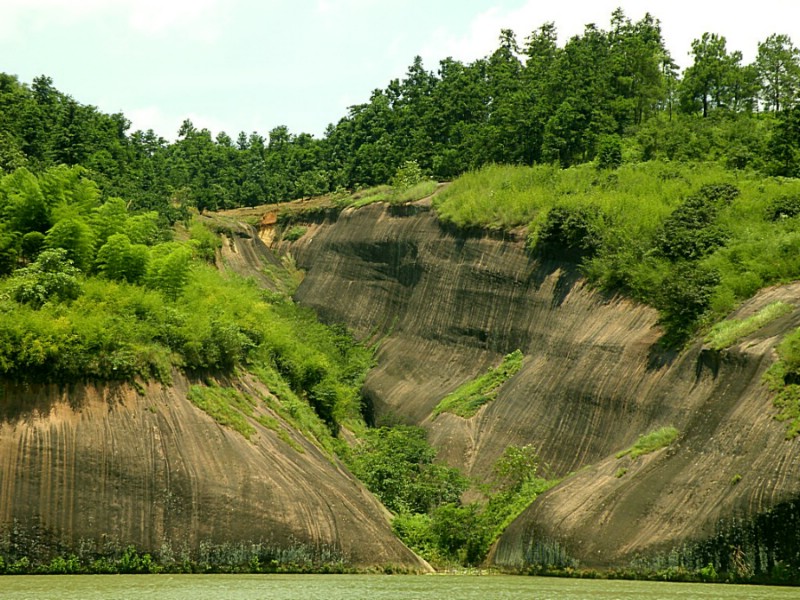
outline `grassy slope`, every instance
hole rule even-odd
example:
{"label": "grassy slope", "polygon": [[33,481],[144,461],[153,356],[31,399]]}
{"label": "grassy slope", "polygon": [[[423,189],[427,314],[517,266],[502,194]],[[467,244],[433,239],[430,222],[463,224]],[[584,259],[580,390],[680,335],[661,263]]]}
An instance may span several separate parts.
{"label": "grassy slope", "polygon": [[563,170],[548,166],[526,167],[493,166],[465,175],[436,196],[434,206],[442,219],[461,227],[478,226],[499,229],[527,227],[533,246],[550,210],[555,207],[596,207],[602,216],[603,238],[598,255],[583,259],[583,268],[590,280],[612,289],[621,287],[638,299],[658,305],[654,292],[668,275],[672,265],[656,251],[656,239],[666,219],[684,199],[708,184],[731,184],[740,191],[739,196],[718,214],[717,225],[726,233],[727,243],[701,259],[700,264],[719,273],[720,281],[709,304],[714,320],[724,316],[739,302],[750,297],[759,289],[767,285],[793,280],[800,275],[800,219],[794,217],[770,219],[770,207],[784,198],[800,198],[800,181],[780,178],[765,178],[754,173],[729,171],[715,164],[696,163],[682,164],[653,162],[625,165],[615,171],[599,171],[590,164]]}

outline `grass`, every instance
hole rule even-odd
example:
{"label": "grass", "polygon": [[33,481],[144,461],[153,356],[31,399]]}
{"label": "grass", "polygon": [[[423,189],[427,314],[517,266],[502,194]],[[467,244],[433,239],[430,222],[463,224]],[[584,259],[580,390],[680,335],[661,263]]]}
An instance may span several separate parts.
{"label": "grass", "polygon": [[549,165],[527,167],[492,165],[462,176],[435,197],[434,204],[441,219],[463,227],[487,227],[491,229],[509,229],[521,226],[537,226],[543,219],[549,209],[557,205],[580,206],[589,204],[596,206],[616,220],[636,229],[653,230],[696,184],[720,177],[730,177],[720,168],[709,166],[695,170],[685,167],[655,163],[625,165],[613,173],[600,173],[589,164],[563,170]]}
{"label": "grass", "polygon": [[677,429],[668,425],[667,427],[662,427],[647,434],[640,436],[634,445],[627,449],[616,454],[616,458],[620,459],[627,455],[632,459],[636,459],[640,456],[648,454],[660,449],[668,446],[677,439],[679,433]]}
{"label": "grass", "polygon": [[431,180],[424,180],[408,188],[394,190],[388,201],[393,204],[403,204],[409,202],[414,202],[430,196],[435,192],[438,186],[438,182]]}
{"label": "grass", "polygon": [[495,368],[489,368],[488,372],[461,386],[438,403],[433,412],[434,418],[445,411],[464,418],[469,418],[475,415],[482,406],[494,400],[503,384],[519,371],[522,365],[523,355],[519,349],[505,356],[501,364]]}
{"label": "grass", "polygon": [[723,321],[715,325],[706,337],[706,343],[716,350],[720,350],[728,347],[747,336],[757,331],[770,322],[794,310],[795,306],[778,301],[768,305],[755,314],[745,319],[738,320],[734,319]]}
{"label": "grass", "polygon": [[268,415],[260,415],[257,420],[263,426],[275,432],[282,441],[301,454],[305,453],[304,448],[291,437],[288,432],[277,419]]}
{"label": "grass", "polygon": [[239,390],[229,387],[192,385],[187,398],[199,408],[205,412],[220,424],[236,431],[249,440],[256,431],[253,425],[249,422],[248,417],[252,417],[254,407],[252,401]]}
{"label": "grass", "polygon": [[[552,238],[553,214],[567,215],[568,223],[583,215],[588,225],[563,232],[576,249],[591,250],[571,253],[566,259],[577,263],[590,283],[611,293],[622,293],[661,310],[666,345],[681,347],[702,327],[719,321],[764,286],[789,282],[800,278],[800,217],[789,200],[800,197],[800,180],[765,176],[754,172],[729,170],[717,163],[650,162],[625,164],[613,171],[600,171],[588,164],[565,169],[544,165],[529,167],[493,165],[465,174],[435,196],[432,203],[440,219],[458,227],[497,230],[526,229],[531,250],[544,252],[548,235]],[[665,253],[665,224],[674,211],[709,187],[729,186],[739,192],[729,200],[718,204],[709,223],[689,224],[683,234],[701,242],[714,236],[719,241],[684,261]],[[562,247],[550,248],[556,256],[565,257]]]}
{"label": "grass", "polygon": [[349,195],[345,195],[336,201],[337,205],[343,208],[348,207],[359,208],[373,203],[389,201],[393,191],[390,185],[381,185],[357,191]]}
{"label": "grass", "polygon": [[282,239],[285,241],[294,242],[304,236],[308,229],[307,227],[299,226],[293,226],[287,231],[283,234]]}

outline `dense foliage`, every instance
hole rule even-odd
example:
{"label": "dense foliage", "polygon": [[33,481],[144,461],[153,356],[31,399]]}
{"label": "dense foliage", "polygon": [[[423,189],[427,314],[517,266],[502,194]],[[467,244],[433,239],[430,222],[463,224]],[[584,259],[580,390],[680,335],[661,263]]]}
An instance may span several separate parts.
{"label": "dense foliage", "polygon": [[[436,564],[455,564],[473,566],[481,563],[490,547],[506,526],[532,502],[538,494],[555,485],[556,481],[543,479],[540,475],[538,454],[533,446],[509,446],[495,466],[492,481],[488,486],[471,483],[456,470],[434,462],[435,452],[427,443],[424,430],[416,427],[398,426],[370,430],[349,454],[347,460],[353,471],[380,500],[394,513],[393,527],[398,536],[424,558]],[[471,487],[481,499],[468,503],[462,502],[462,494]]]}
{"label": "dense foliage", "polygon": [[[36,175],[23,167],[0,179],[0,208],[7,276],[0,282],[0,376],[31,382],[63,382],[79,380],[169,380],[175,368],[192,375],[234,376],[241,368],[259,372],[285,401],[301,398],[308,403],[334,433],[343,419],[360,416],[360,383],[372,357],[344,332],[318,324],[314,315],[297,307],[279,294],[265,292],[251,281],[220,273],[212,264],[219,238],[200,223],[171,228],[154,212],[129,213],[124,202],[116,197],[102,201],[102,194],[83,168],[56,166]],[[222,418],[224,407],[208,392],[205,407]],[[172,239],[175,231],[182,241]],[[241,413],[241,405],[231,415]]]}

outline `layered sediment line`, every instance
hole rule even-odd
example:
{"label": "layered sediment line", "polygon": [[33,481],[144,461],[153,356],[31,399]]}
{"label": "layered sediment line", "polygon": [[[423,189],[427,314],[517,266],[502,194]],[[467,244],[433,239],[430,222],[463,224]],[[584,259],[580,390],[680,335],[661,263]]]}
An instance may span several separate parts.
{"label": "layered sediment line", "polygon": [[[12,529],[37,538],[32,541],[53,551],[75,552],[79,545],[94,544],[99,549],[115,544],[157,554],[166,548],[195,555],[202,548],[261,545],[274,550],[302,548],[310,556],[325,556],[352,566],[394,565],[422,571],[429,568],[392,535],[386,510],[337,462],[286,425],[286,433],[295,440],[292,446],[253,419],[254,435],[249,438],[220,425],[186,399],[188,382],[176,374],[174,386],[148,385],[141,393],[128,385],[23,386],[8,384],[3,385],[4,409],[0,423],[0,524],[9,536]],[[253,394],[269,392],[251,382]]]}
{"label": "layered sediment line", "polygon": [[[535,503],[502,537],[492,557],[497,565],[518,566],[525,564],[534,539],[552,539],[584,564],[606,566],[711,535],[720,519],[732,515],[755,515],[800,493],[800,453],[797,442],[787,442],[760,376],[773,360],[780,333],[798,325],[800,314],[797,310],[725,351],[713,352],[697,344],[681,355],[660,350],[656,310],[617,296],[609,296],[589,287],[571,262],[536,258],[528,253],[521,239],[482,232],[457,232],[441,226],[425,205],[400,209],[377,205],[343,212],[337,219],[315,224],[290,249],[306,273],[295,299],[314,308],[325,321],[345,323],[362,337],[379,343],[378,364],[364,384],[376,422],[406,422],[426,426],[442,460],[484,479],[507,445],[535,444],[550,473],[567,479]],[[446,394],[480,374],[518,347],[525,355],[522,370],[504,385],[497,398],[468,420],[446,413],[434,418],[431,411]],[[672,447],[632,461],[614,457],[642,435],[667,424],[677,428],[681,436]],[[744,316],[779,298],[800,305],[800,285],[765,290],[737,313]]]}

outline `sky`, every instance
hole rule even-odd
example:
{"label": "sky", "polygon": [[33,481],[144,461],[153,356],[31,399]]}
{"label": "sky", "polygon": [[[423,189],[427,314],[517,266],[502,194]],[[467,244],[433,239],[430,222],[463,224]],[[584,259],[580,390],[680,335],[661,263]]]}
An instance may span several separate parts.
{"label": "sky", "polygon": [[28,85],[38,74],[52,77],[56,88],[84,104],[94,105],[104,112],[123,112],[132,122],[132,129],[150,129],[173,141],[184,118],[216,134],[223,130],[235,138],[239,131],[267,133],[274,127],[285,124],[293,134],[304,132],[321,137],[328,125],[347,115],[347,107],[367,102],[373,89],[386,87],[393,78],[402,78],[416,55],[422,56],[426,69],[436,72],[440,60],[450,57],[469,63],[496,50],[500,29],[513,29],[520,43],[544,22],[555,22],[561,45],[591,22],[607,30],[612,11],[619,6],[635,22],[648,12],[660,20],[665,41],[675,61],[683,68],[690,64],[690,43],[707,31],[725,36],[730,50],[742,50],[745,63],[754,60],[758,43],[773,33],[787,34],[800,46],[800,0],[761,0],[757,2],[722,2],[687,0],[257,0],[0,0],[0,71],[13,74]]}

